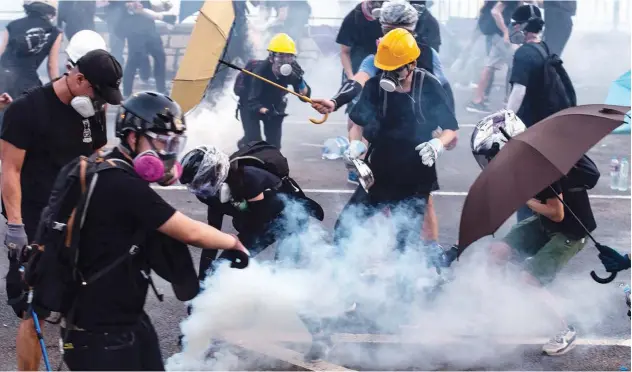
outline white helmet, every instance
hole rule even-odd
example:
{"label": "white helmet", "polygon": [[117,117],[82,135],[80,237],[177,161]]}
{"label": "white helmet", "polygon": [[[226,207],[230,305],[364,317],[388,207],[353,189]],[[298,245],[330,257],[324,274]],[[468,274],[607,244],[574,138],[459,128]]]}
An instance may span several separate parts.
{"label": "white helmet", "polygon": [[484,168],[505,144],[508,140],[499,128],[503,128],[511,138],[525,131],[527,126],[510,110],[501,110],[484,118],[477,123],[471,138],[471,148],[474,156],[481,168]]}
{"label": "white helmet", "polygon": [[101,35],[94,31],[90,30],[83,30],[78,32],[71,38],[65,51],[68,56],[68,59],[71,66],[74,66],[80,58],[91,51],[99,49],[107,50],[106,42]]}

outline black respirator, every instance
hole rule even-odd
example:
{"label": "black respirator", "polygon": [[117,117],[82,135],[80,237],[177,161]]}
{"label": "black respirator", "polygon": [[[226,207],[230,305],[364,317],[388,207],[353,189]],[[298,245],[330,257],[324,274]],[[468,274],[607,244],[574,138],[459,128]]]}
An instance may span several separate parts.
{"label": "black respirator", "polygon": [[509,39],[512,44],[520,45],[525,43],[526,35],[526,28],[533,22],[541,19],[534,13],[534,5],[529,5],[530,15],[529,19],[525,22],[520,23],[513,21],[511,25],[512,29],[510,30],[510,34]]}

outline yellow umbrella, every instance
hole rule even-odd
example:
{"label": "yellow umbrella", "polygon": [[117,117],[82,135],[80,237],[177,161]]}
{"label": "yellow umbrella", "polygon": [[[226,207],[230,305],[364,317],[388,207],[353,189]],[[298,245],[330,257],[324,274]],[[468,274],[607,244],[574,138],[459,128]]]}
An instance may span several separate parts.
{"label": "yellow umbrella", "polygon": [[209,83],[215,73],[219,60],[222,56],[235,18],[232,0],[206,0],[200,11],[175,78],[173,84],[171,96],[182,108],[184,112],[188,112],[196,106],[202,99]]}

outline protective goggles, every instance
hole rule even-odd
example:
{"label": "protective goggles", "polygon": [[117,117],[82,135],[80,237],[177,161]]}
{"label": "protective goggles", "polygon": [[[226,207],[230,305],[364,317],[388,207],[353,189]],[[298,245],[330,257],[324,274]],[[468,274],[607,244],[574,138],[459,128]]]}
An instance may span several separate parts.
{"label": "protective goggles", "polygon": [[184,150],[186,143],[187,138],[185,135],[172,133],[162,134],[155,133],[155,132],[148,131],[143,134],[150,139],[150,141],[155,151],[165,154],[178,154]]}

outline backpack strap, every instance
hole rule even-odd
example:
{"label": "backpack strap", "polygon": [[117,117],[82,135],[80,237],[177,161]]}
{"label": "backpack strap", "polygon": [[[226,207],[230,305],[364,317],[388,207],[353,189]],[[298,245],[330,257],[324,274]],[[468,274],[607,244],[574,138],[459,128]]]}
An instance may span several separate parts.
{"label": "backpack strap", "polygon": [[546,60],[550,57],[550,53],[547,46],[542,42],[540,43],[528,43],[524,45],[529,46],[536,50],[537,50],[544,60]]}

